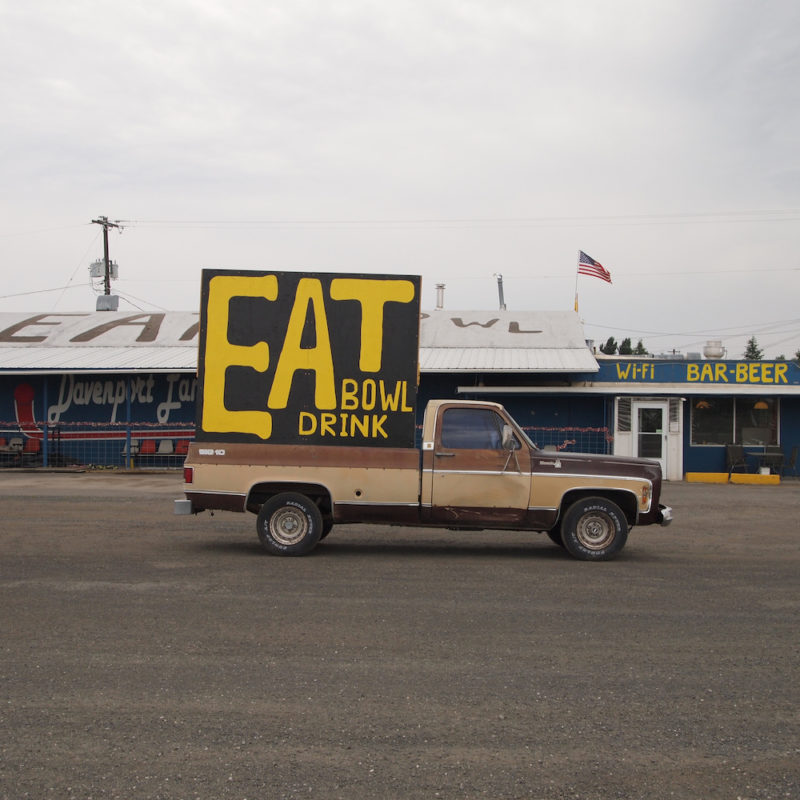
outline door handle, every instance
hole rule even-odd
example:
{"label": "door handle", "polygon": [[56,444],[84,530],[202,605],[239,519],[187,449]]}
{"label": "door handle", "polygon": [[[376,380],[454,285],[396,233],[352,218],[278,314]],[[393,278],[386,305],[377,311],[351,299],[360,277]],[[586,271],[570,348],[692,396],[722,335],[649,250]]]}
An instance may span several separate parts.
{"label": "door handle", "polygon": [[450,452],[437,452],[436,451],[435,456],[440,458],[443,457],[454,457],[456,453]]}

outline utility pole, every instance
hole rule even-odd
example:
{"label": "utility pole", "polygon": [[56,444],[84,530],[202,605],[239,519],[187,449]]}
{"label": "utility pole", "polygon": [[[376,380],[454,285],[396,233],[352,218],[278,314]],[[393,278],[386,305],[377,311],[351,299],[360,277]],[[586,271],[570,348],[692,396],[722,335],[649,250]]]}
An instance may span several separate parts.
{"label": "utility pole", "polygon": [[103,216],[92,220],[92,224],[98,224],[103,226],[104,249],[104,295],[111,295],[111,283],[109,251],[108,234],[108,229],[111,228],[123,229],[120,224],[109,221],[107,217]]}

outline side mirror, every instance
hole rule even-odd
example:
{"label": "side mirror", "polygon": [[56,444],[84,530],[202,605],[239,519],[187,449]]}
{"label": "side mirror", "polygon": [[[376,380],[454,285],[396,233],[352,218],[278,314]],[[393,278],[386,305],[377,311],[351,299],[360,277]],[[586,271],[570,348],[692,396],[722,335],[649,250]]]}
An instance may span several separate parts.
{"label": "side mirror", "polygon": [[502,430],[502,438],[501,442],[503,450],[514,450],[519,449],[519,444],[510,425],[504,423]]}

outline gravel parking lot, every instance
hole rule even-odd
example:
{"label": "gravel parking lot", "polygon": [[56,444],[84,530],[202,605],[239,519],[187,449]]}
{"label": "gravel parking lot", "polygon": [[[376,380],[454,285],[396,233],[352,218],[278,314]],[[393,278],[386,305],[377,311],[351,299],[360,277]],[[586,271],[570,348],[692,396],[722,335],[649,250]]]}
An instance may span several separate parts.
{"label": "gravel parking lot", "polygon": [[462,533],[402,528],[338,527],[309,558],[271,558],[258,547],[253,516],[226,514],[174,517],[171,500],[181,494],[179,474],[59,474],[4,471],[0,477],[2,528],[0,535],[0,728],[0,798],[476,798],[792,798],[800,796],[800,524],[800,481],[773,487],[667,483],[664,498],[676,511],[670,528],[636,528],[619,560],[598,564],[573,561],[543,536],[498,532]]}

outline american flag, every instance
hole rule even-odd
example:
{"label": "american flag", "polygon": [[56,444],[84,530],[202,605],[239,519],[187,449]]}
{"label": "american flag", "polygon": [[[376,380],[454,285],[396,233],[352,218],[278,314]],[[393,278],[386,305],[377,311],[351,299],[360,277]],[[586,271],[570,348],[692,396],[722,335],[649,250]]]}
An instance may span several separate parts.
{"label": "american flag", "polygon": [[584,274],[600,278],[608,283],[612,283],[610,272],[604,268],[601,264],[593,259],[582,251],[579,252],[578,274]]}

